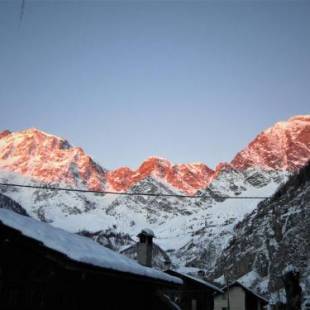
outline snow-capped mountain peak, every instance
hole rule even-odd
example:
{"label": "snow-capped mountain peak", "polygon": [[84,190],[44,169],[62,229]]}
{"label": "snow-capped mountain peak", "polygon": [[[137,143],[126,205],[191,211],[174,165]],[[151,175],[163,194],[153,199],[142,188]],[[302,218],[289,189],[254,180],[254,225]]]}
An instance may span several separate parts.
{"label": "snow-capped mountain peak", "polygon": [[287,121],[277,123],[261,133],[229,163],[220,163],[213,172],[205,163],[195,163],[175,164],[164,158],[153,156],[149,157],[135,170],[126,167],[122,167],[114,170],[108,171],[97,164],[80,148],[71,146],[65,139],[46,133],[35,128],[32,128],[17,132],[4,131],[0,133],[0,169],[18,173],[46,183],[63,183],[70,186],[75,186],[101,190],[106,189],[117,191],[126,191],[142,180],[148,177],[154,177],[178,191],[189,194],[193,194],[208,187],[212,182],[225,172],[238,171],[242,172],[253,168],[266,171],[287,171],[291,172],[303,166],[310,159],[310,115],[300,115],[291,118]]}
{"label": "snow-capped mountain peak", "polygon": [[296,116],[291,118],[285,122],[279,122],[261,133],[243,150],[237,154],[231,163],[234,168],[242,170],[252,167],[258,167],[267,170],[274,170],[293,171],[305,165],[305,163],[310,159],[310,115],[306,115],[302,116]]}
{"label": "snow-capped mountain peak", "polygon": [[206,187],[213,173],[213,171],[206,165],[202,163],[178,164],[174,164],[168,160],[163,158],[153,156],[148,158],[141,164],[137,170],[132,170],[126,167],[123,167],[109,172],[108,179],[110,185],[118,190],[122,190],[124,191],[131,187],[138,182],[150,176],[157,178],[168,184],[176,189],[189,194],[194,194],[198,190]]}
{"label": "snow-capped mountain peak", "polygon": [[21,131],[10,133],[3,135],[0,141],[0,169],[19,173],[25,176],[30,177],[37,181],[41,181],[45,183],[61,183],[73,186],[85,186],[91,189],[100,189],[104,188],[106,171],[99,166],[79,147],[72,147],[65,139],[52,135],[46,133],[34,128]]}

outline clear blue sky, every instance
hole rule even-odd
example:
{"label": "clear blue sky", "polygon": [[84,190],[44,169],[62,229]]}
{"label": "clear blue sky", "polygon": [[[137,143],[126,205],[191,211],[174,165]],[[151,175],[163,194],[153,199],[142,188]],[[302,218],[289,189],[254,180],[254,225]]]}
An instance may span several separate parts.
{"label": "clear blue sky", "polygon": [[19,27],[21,1],[1,1],[0,7],[0,128],[14,130],[36,127],[47,132],[64,137],[74,145],[80,146],[105,167],[110,168],[126,165],[136,168],[147,156],[156,155],[168,158],[174,162],[202,161],[213,167],[220,161],[228,161],[262,130],[277,121],[286,119],[293,115],[310,113],[310,1],[175,1],[168,2],[132,1],[26,1],[24,17]]}

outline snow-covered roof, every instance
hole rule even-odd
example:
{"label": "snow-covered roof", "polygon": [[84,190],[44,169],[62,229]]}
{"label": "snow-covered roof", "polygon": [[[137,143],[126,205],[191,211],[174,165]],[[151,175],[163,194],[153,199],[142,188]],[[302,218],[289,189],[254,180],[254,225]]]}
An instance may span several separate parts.
{"label": "snow-covered roof", "polygon": [[168,270],[167,273],[172,274],[177,276],[178,274],[182,277],[187,278],[194,281],[198,282],[203,285],[218,292],[219,293],[223,293],[223,290],[214,285],[209,282],[208,282],[187,274],[178,272],[173,270]]}
{"label": "snow-covered roof", "polygon": [[183,284],[182,280],[178,278],[157,270],[147,267],[142,266],[136,262],[126,257],[100,245],[88,238],[67,232],[61,229],[50,226],[49,224],[43,223],[29,217],[23,216],[9,210],[4,209],[0,209],[0,222],[7,226],[20,231],[23,235],[41,242],[48,248],[52,249],[61,253],[76,261],[81,262],[100,267],[121,272],[129,273],[150,278],[178,284]]}

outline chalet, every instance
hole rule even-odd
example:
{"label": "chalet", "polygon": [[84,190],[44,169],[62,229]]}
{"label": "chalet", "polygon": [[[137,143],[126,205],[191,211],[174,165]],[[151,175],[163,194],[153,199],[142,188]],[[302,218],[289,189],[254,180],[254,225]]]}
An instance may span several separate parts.
{"label": "chalet", "polygon": [[183,279],[183,285],[180,290],[170,289],[169,294],[172,300],[174,300],[180,305],[181,309],[186,310],[214,310],[214,294],[223,294],[224,292],[219,288],[211,283],[189,275],[172,270],[167,270],[166,273],[173,276]]}
{"label": "chalet", "polygon": [[72,234],[25,216],[20,215],[8,210],[0,209],[0,309],[59,309],[66,307],[73,309],[92,309],[96,308],[107,309],[177,309],[176,305],[170,300],[166,292],[173,289],[175,290],[183,284],[181,279],[154,269],[143,266],[128,258],[112,251],[83,236]]}
{"label": "chalet", "polygon": [[216,294],[214,301],[214,310],[260,310],[267,309],[268,300],[258,294],[252,290],[248,288],[238,281],[237,281],[223,288],[224,293]]}

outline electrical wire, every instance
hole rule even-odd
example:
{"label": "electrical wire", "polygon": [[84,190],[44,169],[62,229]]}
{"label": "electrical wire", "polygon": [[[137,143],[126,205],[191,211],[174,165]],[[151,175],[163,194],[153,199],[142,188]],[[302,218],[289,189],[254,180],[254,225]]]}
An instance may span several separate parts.
{"label": "electrical wire", "polygon": [[25,7],[25,0],[22,0],[21,5],[19,20],[19,25],[21,26],[24,15]]}
{"label": "electrical wire", "polygon": [[14,187],[27,188],[47,190],[58,191],[77,192],[86,193],[90,193],[108,195],[108,194],[112,195],[135,196],[140,196],[163,197],[187,198],[193,199],[204,198],[211,198],[234,199],[266,199],[270,197],[256,196],[222,196],[214,195],[216,196],[204,195],[197,195],[199,196],[191,195],[171,194],[157,193],[159,194],[153,193],[131,192],[121,192],[105,191],[89,190],[69,188],[58,187],[48,186],[43,186],[27,185],[11,183],[0,183],[0,186]]}

